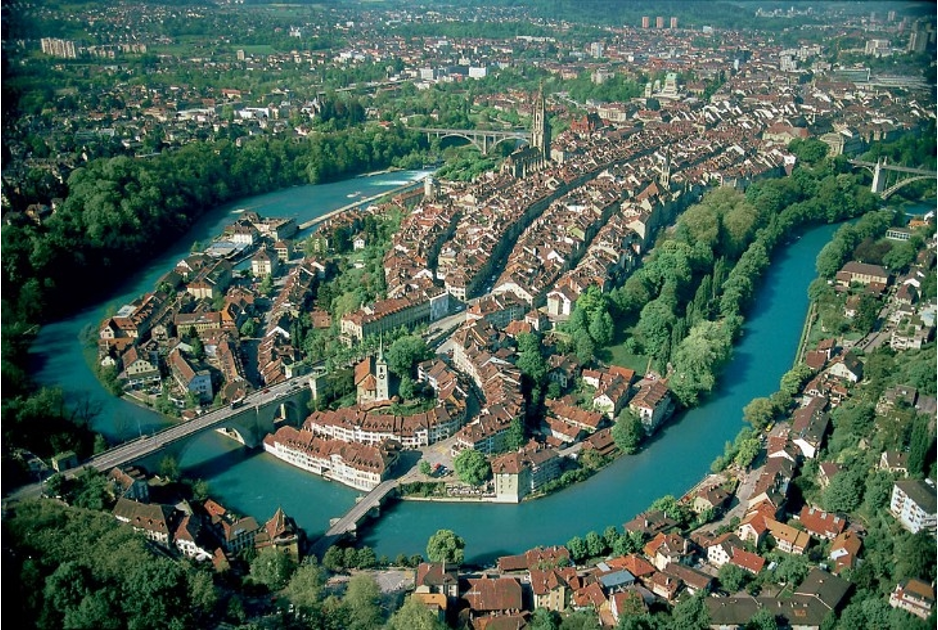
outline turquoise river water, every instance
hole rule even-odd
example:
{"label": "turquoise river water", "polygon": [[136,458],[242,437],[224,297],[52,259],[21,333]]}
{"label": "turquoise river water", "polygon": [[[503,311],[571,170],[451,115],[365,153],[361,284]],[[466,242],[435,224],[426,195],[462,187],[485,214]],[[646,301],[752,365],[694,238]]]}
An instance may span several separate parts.
{"label": "turquoise river water", "polygon": [[[813,277],[815,257],[837,226],[815,228],[777,254],[760,287],[741,340],[720,379],[719,391],[711,400],[670,423],[640,454],[621,458],[588,481],[546,498],[517,505],[399,502],[389,507],[379,520],[366,526],[361,539],[382,555],[423,553],[429,536],[442,527],[454,530],[466,540],[466,560],[480,563],[541,544],[561,544],[576,535],[624,523],[663,494],[681,495],[707,472],[711,463],[742,426],[742,408],[753,398],[775,392],[782,374],[790,368],[807,308],[807,287]],[[93,427],[113,439],[128,439],[166,425],[167,420],[155,413],[106,394],[90,368],[93,352],[82,340],[95,333],[105,314],[154,287],[156,279],[187,254],[193,241],[207,242],[246,208],[266,216],[293,217],[300,223],[340,207],[360,196],[366,197],[426,176],[424,170],[381,174],[317,186],[303,186],[242,200],[209,212],[178,245],[149,263],[146,267],[127,279],[107,302],[94,305],[70,317],[44,326],[31,350],[33,375],[39,383],[61,386],[70,398],[87,397],[99,410]],[[213,433],[192,440],[179,462],[188,475],[208,481],[212,496],[233,510],[265,520],[280,506],[314,539],[326,529],[330,518],[340,515],[353,504],[358,492],[291,467],[262,452],[251,452],[219,434]]]}

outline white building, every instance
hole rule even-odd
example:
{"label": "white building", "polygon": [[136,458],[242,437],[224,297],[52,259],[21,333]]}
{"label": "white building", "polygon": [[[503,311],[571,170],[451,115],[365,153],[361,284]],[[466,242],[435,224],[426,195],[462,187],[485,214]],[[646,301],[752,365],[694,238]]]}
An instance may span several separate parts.
{"label": "white building", "polygon": [[936,533],[936,489],[934,485],[919,479],[903,479],[895,482],[890,503],[890,512],[900,523],[903,527],[912,533],[916,533],[924,529]]}

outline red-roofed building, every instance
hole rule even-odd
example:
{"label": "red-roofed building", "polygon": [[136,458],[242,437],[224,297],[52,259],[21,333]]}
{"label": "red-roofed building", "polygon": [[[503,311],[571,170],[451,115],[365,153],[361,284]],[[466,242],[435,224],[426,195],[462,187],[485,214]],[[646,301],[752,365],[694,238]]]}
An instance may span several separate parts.
{"label": "red-roofed building", "polygon": [[764,567],[765,563],[765,559],[758,555],[740,548],[734,547],[732,553],[729,563],[739,567],[755,575],[757,575]]}
{"label": "red-roofed building", "polygon": [[799,516],[800,521],[806,531],[815,536],[829,540],[833,540],[844,530],[846,523],[845,518],[830,513],[824,512],[814,507],[804,506]]}
{"label": "red-roofed building", "polygon": [[889,602],[890,606],[904,610],[923,619],[927,619],[935,606],[935,594],[932,586],[920,580],[913,578],[897,585],[894,591],[890,595]]}
{"label": "red-roofed building", "polygon": [[629,408],[638,414],[647,433],[651,434],[669,417],[673,408],[673,404],[667,384],[661,379],[640,384],[640,389],[629,403]]}
{"label": "red-roofed building", "polygon": [[467,602],[472,617],[482,615],[518,613],[523,607],[521,584],[514,578],[492,578],[485,577],[476,579],[468,579],[469,589],[461,597]]}
{"label": "red-roofed building", "polygon": [[859,552],[862,546],[862,540],[859,535],[851,530],[847,530],[836,537],[831,544],[830,552],[828,557],[835,562],[832,572],[838,574],[846,568],[853,568],[856,564]]}

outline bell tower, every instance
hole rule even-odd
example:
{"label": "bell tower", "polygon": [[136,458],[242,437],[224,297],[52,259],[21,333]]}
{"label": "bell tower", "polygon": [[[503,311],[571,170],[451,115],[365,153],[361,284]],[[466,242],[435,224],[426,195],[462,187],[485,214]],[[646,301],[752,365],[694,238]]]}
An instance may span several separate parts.
{"label": "bell tower", "polygon": [[532,147],[539,149],[545,161],[550,161],[550,156],[551,132],[549,122],[547,118],[546,106],[543,94],[543,85],[538,90],[533,109],[532,122]]}
{"label": "bell tower", "polygon": [[383,346],[380,350],[375,362],[376,394],[376,400],[389,400],[389,382],[388,367],[383,354]]}

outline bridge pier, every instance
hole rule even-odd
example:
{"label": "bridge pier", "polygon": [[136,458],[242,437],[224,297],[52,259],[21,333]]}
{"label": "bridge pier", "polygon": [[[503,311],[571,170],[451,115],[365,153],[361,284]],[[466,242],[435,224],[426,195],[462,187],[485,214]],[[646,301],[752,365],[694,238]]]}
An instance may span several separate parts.
{"label": "bridge pier", "polygon": [[873,178],[871,190],[875,194],[880,194],[886,189],[885,182],[885,173],[883,167],[885,164],[885,158],[877,160],[876,164],[873,171]]}

